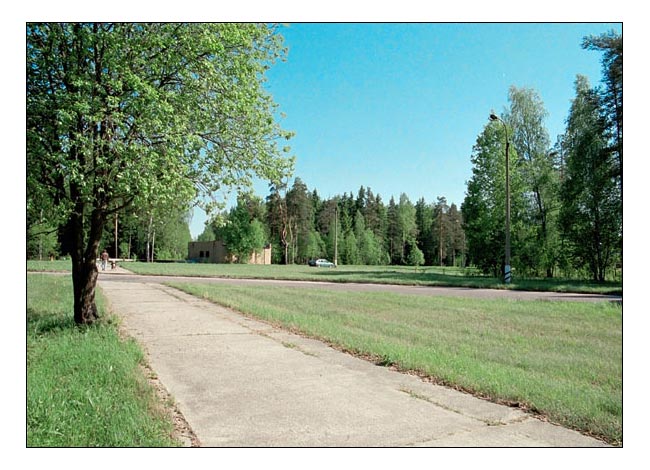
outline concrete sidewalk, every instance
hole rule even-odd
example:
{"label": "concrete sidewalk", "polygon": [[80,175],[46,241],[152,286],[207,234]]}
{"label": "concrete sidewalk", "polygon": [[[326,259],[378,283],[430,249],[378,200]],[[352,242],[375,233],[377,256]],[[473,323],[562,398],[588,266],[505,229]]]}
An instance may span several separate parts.
{"label": "concrete sidewalk", "polygon": [[602,442],[539,420],[519,410],[491,403],[451,389],[426,383],[418,378],[390,370],[337,351],[320,342],[297,336],[157,283],[122,282],[117,276],[100,276],[99,285],[110,300],[113,310],[123,318],[125,327],[141,344],[148,354],[150,364],[171,395],[203,446],[212,447],[236,446],[240,447],[275,446],[289,447],[452,446],[493,447],[558,446],[562,447],[605,446]]}

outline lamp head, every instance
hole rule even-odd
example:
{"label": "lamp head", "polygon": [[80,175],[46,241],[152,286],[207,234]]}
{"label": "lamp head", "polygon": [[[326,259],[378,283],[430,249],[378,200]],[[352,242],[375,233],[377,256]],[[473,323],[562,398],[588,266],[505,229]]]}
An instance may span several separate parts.
{"label": "lamp head", "polygon": [[496,114],[492,113],[489,116],[490,120],[495,121],[500,120],[500,119]]}

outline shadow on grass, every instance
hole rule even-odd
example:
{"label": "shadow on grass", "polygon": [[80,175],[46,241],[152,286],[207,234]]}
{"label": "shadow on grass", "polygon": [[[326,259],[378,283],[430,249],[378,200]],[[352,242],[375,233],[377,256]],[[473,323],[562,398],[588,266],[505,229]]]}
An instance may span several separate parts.
{"label": "shadow on grass", "polygon": [[38,310],[28,307],[27,310],[27,329],[30,334],[41,335],[52,333],[56,333],[64,331],[71,331],[78,328],[72,316],[63,316],[59,313]]}
{"label": "shadow on grass", "polygon": [[494,278],[475,276],[470,276],[448,275],[437,273],[418,271],[419,272],[397,271],[374,271],[362,270],[356,271],[327,269],[313,271],[315,275],[334,281],[347,282],[363,282],[394,283],[420,285],[445,286],[494,288],[499,286],[499,281]]}
{"label": "shadow on grass", "polygon": [[476,275],[467,276],[421,271],[376,271],[362,270],[354,271],[330,269],[314,270],[315,275],[334,282],[363,282],[388,283],[435,286],[475,288],[506,289],[534,291],[543,291],[575,293],[588,293],[614,295],[622,295],[622,287],[620,283],[612,282],[597,283],[599,282],[569,279],[528,279],[514,280],[508,287],[498,278]]}

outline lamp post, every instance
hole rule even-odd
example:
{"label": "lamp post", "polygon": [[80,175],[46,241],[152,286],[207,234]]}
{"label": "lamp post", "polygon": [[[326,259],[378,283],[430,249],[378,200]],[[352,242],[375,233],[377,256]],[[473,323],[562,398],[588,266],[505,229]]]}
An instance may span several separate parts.
{"label": "lamp post", "polygon": [[504,281],[507,285],[511,282],[510,249],[510,201],[509,178],[509,142],[507,130],[507,126],[504,121],[492,112],[489,117],[491,121],[499,121],[504,125],[506,143],[505,148],[506,170],[506,211],[505,234],[505,258]]}
{"label": "lamp post", "polygon": [[338,250],[338,199],[336,200],[335,215],[335,244],[334,261],[334,265],[337,266]]}

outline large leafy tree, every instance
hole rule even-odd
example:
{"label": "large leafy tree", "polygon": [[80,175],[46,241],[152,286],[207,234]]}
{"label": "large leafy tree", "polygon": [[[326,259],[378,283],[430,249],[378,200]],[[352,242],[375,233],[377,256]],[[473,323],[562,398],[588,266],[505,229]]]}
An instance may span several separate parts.
{"label": "large leafy tree", "polygon": [[587,266],[594,280],[605,281],[605,270],[610,266],[622,236],[621,229],[621,216],[616,178],[612,173],[612,155],[607,148],[606,123],[601,114],[601,103],[599,94],[591,88],[586,77],[578,76],[576,82],[576,97],[573,101],[568,118],[565,140],[567,148],[566,171],[562,186],[562,208],[560,214],[560,221],[563,232],[570,244],[575,263],[580,266]]}
{"label": "large leafy tree", "polygon": [[[472,176],[467,185],[466,196],[461,208],[469,258],[472,263],[486,272],[491,272],[496,276],[502,271],[504,264],[505,226],[505,158],[504,145],[505,139],[503,126],[497,122],[490,122],[478,137],[473,149],[471,160],[473,165]],[[512,263],[514,267],[520,268],[520,234],[523,229],[522,219],[524,186],[520,173],[515,171],[518,167],[517,152],[510,148],[510,174]]]}
{"label": "large leafy tree", "polygon": [[292,160],[281,157],[289,148],[280,148],[278,142],[291,136],[274,120],[276,105],[263,87],[264,72],[285,53],[281,37],[273,26],[257,24],[97,24],[46,24],[27,24],[27,220],[35,220],[39,207],[45,207],[51,223],[58,224],[71,254],[74,297],[74,318],[77,323],[92,323],[97,317],[94,296],[97,277],[96,257],[104,226],[111,214],[142,201],[188,200],[200,195],[210,195],[226,186],[250,186],[254,175],[276,181],[291,168]]}
{"label": "large leafy tree", "polygon": [[528,268],[543,267],[547,277],[552,277],[558,251],[557,218],[559,207],[559,180],[550,146],[550,140],[544,123],[547,113],[540,97],[535,90],[528,88],[519,88],[512,86],[509,91],[510,108],[506,119],[512,129],[512,142],[520,158],[519,162],[520,170],[526,186],[525,196],[527,200],[528,216],[531,228],[531,238],[526,245],[525,251]]}

